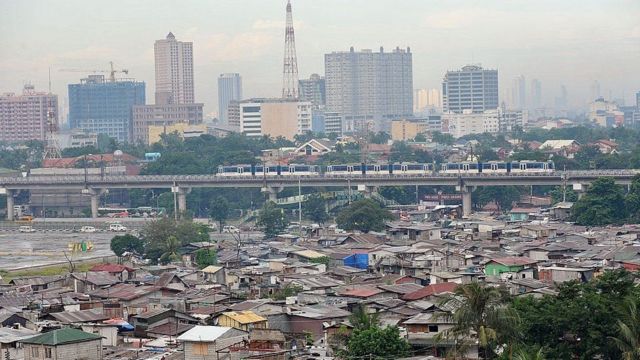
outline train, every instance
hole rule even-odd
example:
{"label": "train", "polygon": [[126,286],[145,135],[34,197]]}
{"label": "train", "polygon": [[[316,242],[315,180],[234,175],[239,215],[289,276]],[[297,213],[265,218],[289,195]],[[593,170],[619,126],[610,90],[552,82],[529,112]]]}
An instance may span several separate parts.
{"label": "train", "polygon": [[217,176],[228,177],[253,177],[257,176],[264,177],[283,176],[344,175],[425,175],[446,174],[504,174],[551,173],[555,171],[554,161],[530,161],[524,160],[505,162],[496,161],[484,162],[451,162],[443,163],[438,166],[434,163],[388,163],[366,164],[344,164],[323,166],[302,164],[274,165],[236,165],[218,166]]}

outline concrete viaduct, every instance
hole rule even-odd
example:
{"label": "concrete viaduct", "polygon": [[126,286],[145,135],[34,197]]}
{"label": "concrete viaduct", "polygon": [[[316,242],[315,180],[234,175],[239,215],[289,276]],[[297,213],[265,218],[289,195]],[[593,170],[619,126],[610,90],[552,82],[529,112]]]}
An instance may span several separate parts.
{"label": "concrete viaduct", "polygon": [[0,177],[0,193],[4,192],[7,196],[7,219],[13,220],[14,193],[21,190],[43,190],[52,189],[76,190],[91,197],[91,211],[94,218],[98,216],[99,196],[107,189],[139,188],[166,188],[177,194],[178,212],[186,212],[186,194],[193,188],[259,188],[268,193],[271,200],[275,200],[279,191],[287,187],[338,187],[342,188],[363,187],[368,191],[372,191],[381,186],[453,186],[463,194],[463,212],[466,216],[471,213],[471,193],[475,187],[486,186],[533,185],[537,186],[548,185],[560,185],[571,186],[578,191],[582,191],[593,181],[600,177],[611,177],[620,185],[630,185],[635,174],[640,174],[640,170],[595,170],[593,171],[557,171],[552,173],[502,174],[442,174],[418,175],[390,174],[376,175],[370,174],[291,176],[249,176],[227,177],[212,175],[165,175],[107,176],[48,176]]}

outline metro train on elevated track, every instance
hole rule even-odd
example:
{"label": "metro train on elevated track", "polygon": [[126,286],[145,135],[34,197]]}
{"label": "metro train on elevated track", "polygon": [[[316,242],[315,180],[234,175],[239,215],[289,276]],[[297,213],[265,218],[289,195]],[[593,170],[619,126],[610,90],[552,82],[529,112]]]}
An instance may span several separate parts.
{"label": "metro train on elevated track", "polygon": [[300,164],[278,165],[241,165],[219,166],[216,175],[225,177],[278,176],[309,176],[332,175],[426,175],[449,174],[502,174],[551,173],[555,171],[554,161],[524,161],[501,162],[497,161],[485,162],[475,162],[443,163],[438,166],[432,163],[388,163],[331,165],[325,166]]}

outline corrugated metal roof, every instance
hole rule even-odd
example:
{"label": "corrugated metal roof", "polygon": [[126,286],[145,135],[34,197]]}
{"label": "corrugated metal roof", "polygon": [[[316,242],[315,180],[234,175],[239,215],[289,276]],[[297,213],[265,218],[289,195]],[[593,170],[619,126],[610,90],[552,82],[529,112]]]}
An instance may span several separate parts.
{"label": "corrugated metal roof", "polygon": [[64,328],[62,329],[55,330],[21,341],[22,343],[31,344],[49,345],[53,346],[71,343],[76,343],[89,341],[102,339],[102,336],[71,328]]}
{"label": "corrugated metal roof", "polygon": [[64,324],[68,324],[86,322],[96,322],[106,320],[111,317],[104,315],[101,309],[87,309],[89,310],[72,311],[64,312],[52,313],[48,314]]}
{"label": "corrugated metal roof", "polygon": [[311,259],[315,259],[325,257],[328,255],[312,250],[302,250],[300,251],[295,251],[294,254],[305,258]]}
{"label": "corrugated metal roof", "polygon": [[210,273],[212,274],[217,272],[224,268],[225,267],[219,266],[210,265],[200,270],[205,273]]}
{"label": "corrugated metal roof", "polygon": [[181,341],[204,342],[213,342],[219,338],[232,328],[229,327],[213,326],[195,326],[195,327],[186,332],[177,338]]}
{"label": "corrugated metal roof", "polygon": [[228,317],[242,324],[247,324],[251,323],[267,321],[267,319],[263,317],[256,314],[252,311],[246,310],[248,311],[230,312],[226,312],[221,314]]}

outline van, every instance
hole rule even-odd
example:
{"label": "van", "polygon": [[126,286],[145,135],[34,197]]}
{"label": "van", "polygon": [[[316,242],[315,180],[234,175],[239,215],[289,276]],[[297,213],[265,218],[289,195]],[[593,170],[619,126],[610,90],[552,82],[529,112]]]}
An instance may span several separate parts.
{"label": "van", "polygon": [[118,223],[114,223],[109,225],[109,231],[118,232],[125,232],[127,231],[127,227],[123,226],[123,225]]}
{"label": "van", "polygon": [[24,233],[32,233],[37,231],[31,226],[20,226],[18,230],[19,232]]}
{"label": "van", "polygon": [[96,228],[92,226],[83,226],[80,228],[80,232],[87,233],[92,233],[96,232]]}
{"label": "van", "polygon": [[225,233],[239,233],[240,231],[237,227],[229,225],[225,225],[223,228],[222,232]]}

